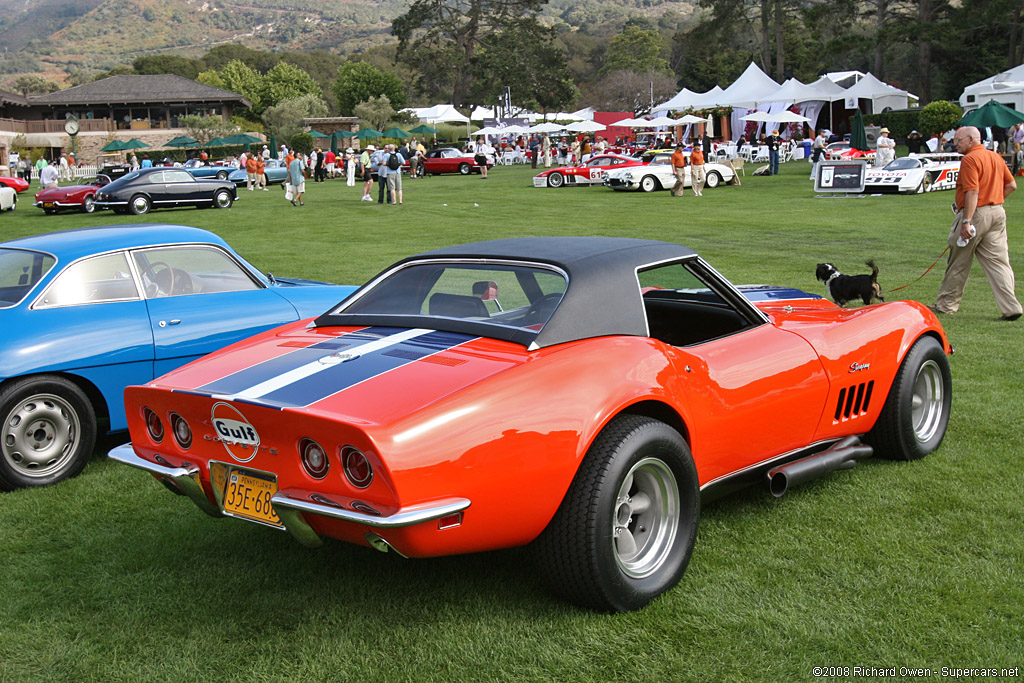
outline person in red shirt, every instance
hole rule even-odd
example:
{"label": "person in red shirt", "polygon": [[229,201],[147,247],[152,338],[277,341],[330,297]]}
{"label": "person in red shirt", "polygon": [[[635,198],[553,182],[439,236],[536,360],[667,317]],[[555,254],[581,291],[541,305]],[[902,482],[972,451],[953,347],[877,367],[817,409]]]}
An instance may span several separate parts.
{"label": "person in red shirt", "polygon": [[253,191],[254,187],[258,184],[256,155],[250,154],[246,160],[247,188],[249,191]]}
{"label": "person in red shirt", "polygon": [[694,195],[700,197],[702,193],[706,178],[704,166],[705,162],[704,154],[699,141],[693,145],[689,161],[691,168],[691,182]]}
{"label": "person in red shirt", "polygon": [[683,150],[683,145],[679,143],[676,147],[674,152],[671,157],[671,163],[673,172],[676,178],[676,181],[672,188],[671,192],[672,196],[680,197],[684,196],[685,175],[687,160]]}
{"label": "person in red shirt", "polygon": [[335,176],[337,156],[334,152],[329,149],[328,151],[324,153],[327,172],[327,177],[333,179]]}
{"label": "person in red shirt", "polygon": [[979,129],[966,125],[958,129],[953,138],[954,148],[963,155],[956,184],[956,195],[953,209],[956,215],[948,240],[950,251],[946,270],[933,310],[946,314],[954,314],[958,310],[974,257],[976,256],[989,281],[1004,320],[1013,321],[1021,317],[1023,308],[1015,295],[1015,277],[1009,261],[1005,210],[1003,206],[1006,197],[1016,189],[1015,180],[1001,157],[982,146]]}
{"label": "person in red shirt", "polygon": [[256,186],[263,191],[268,191],[265,170],[266,163],[261,156],[255,159],[255,176]]}

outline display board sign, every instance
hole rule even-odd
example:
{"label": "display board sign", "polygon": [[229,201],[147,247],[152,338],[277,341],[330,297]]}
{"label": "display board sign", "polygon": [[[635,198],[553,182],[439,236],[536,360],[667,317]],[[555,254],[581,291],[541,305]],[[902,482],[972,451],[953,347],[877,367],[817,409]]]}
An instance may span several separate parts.
{"label": "display board sign", "polygon": [[856,194],[863,193],[865,189],[866,171],[866,162],[862,160],[844,160],[840,161],[822,161],[818,163],[814,187],[816,193],[845,193]]}

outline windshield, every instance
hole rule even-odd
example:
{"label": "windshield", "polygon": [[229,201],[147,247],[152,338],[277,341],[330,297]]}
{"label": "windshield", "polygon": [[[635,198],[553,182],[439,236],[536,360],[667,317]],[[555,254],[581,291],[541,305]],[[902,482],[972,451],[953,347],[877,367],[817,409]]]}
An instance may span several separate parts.
{"label": "windshield", "polygon": [[10,307],[20,302],[37,283],[46,275],[56,262],[55,258],[48,254],[38,252],[4,248],[0,248],[0,307]]}
{"label": "windshield", "polygon": [[890,171],[903,170],[910,170],[919,168],[922,164],[917,159],[907,158],[902,158],[896,159],[885,166],[884,170]]}
{"label": "windshield", "polygon": [[[559,270],[543,266],[509,263],[467,262],[419,262],[403,266],[391,272],[324,316],[326,324],[358,324],[361,316],[373,317],[377,324],[393,324],[397,326],[435,326],[439,329],[450,327],[449,321],[468,322],[501,328],[539,332],[557,307],[567,287],[567,277]],[[494,334],[499,338],[505,338],[504,334]]]}

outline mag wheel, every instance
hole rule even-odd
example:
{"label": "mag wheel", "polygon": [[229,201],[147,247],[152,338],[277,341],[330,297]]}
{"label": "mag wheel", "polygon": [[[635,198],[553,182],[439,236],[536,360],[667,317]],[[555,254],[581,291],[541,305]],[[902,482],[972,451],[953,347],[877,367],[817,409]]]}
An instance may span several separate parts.
{"label": "mag wheel", "polygon": [[233,199],[230,192],[226,190],[219,190],[214,196],[213,205],[219,209],[226,209],[232,207]]}
{"label": "mag wheel", "polygon": [[590,448],[556,514],[536,543],[536,555],[542,575],[554,591],[575,604],[606,611],[626,611],[638,609],[674,586],[682,576],[692,553],[699,516],[699,494],[696,470],[687,445],[675,430],[659,421],[639,416],[623,415],[609,423]]}
{"label": "mag wheel", "polygon": [[84,198],[81,210],[85,213],[93,213],[95,210],[94,198],[92,196],[88,196]]}
{"label": "mag wheel", "polygon": [[932,337],[922,337],[910,349],[900,367],[878,421],[865,440],[874,446],[879,457],[902,460],[913,460],[921,458],[933,451],[940,445],[948,425],[951,402],[951,376],[948,359],[939,342]]}
{"label": "mag wheel", "polygon": [[558,188],[563,186],[564,182],[564,177],[561,173],[553,172],[548,177],[548,183],[549,187]]}
{"label": "mag wheel", "polygon": [[152,208],[151,202],[148,197],[141,195],[134,195],[129,202],[129,208],[132,214],[139,215],[147,214]]}
{"label": "mag wheel", "polygon": [[88,461],[95,442],[95,413],[87,397],[76,385],[62,377],[43,377],[17,380],[0,391],[0,434],[2,454],[0,458],[0,488],[9,489],[53,484],[78,474]]}
{"label": "mag wheel", "polygon": [[463,175],[468,175],[472,172],[472,167],[467,163],[461,163],[458,167],[458,172]]}
{"label": "mag wheel", "polygon": [[216,178],[220,180],[226,180],[228,177],[228,172],[225,170],[221,170],[223,171],[219,171],[216,175]]}

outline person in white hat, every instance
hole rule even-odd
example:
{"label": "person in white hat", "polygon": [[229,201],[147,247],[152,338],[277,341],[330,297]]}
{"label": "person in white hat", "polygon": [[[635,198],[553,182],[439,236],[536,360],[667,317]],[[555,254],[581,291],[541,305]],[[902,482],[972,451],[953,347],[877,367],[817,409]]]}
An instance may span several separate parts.
{"label": "person in white hat", "polygon": [[371,160],[371,154],[377,150],[373,144],[366,146],[359,159],[362,170],[362,177],[364,184],[363,195],[360,201],[373,201],[371,194],[374,181],[374,175]]}
{"label": "person in white hat", "polygon": [[882,168],[895,159],[895,141],[888,136],[890,131],[887,127],[882,127],[876,143],[876,149],[875,168]]}

